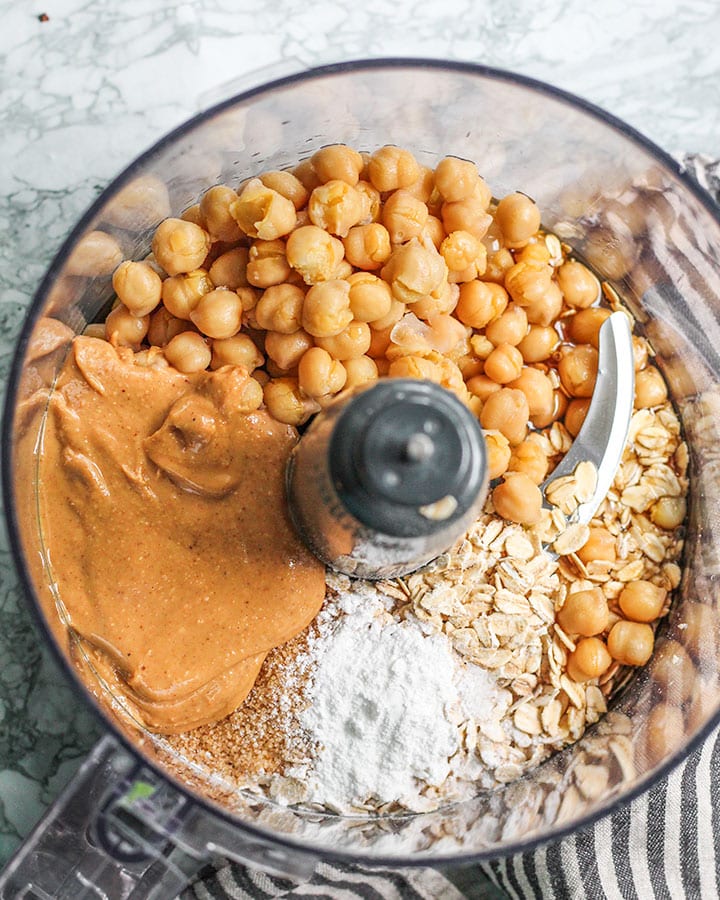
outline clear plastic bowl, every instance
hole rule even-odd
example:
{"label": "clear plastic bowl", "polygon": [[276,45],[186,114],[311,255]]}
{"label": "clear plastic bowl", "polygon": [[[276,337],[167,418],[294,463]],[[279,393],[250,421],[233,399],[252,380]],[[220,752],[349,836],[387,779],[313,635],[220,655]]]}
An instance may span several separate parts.
{"label": "clear plastic bowl", "polygon": [[[720,389],[719,385],[720,223],[712,202],[667,155],[615,118],[568,94],[515,75],[471,65],[409,60],[379,60],[331,66],[276,81],[218,104],[178,128],[135,161],[103,192],[72,232],[47,273],[29,311],[12,368],[4,424],[3,458],[6,511],[16,563],[45,638],[112,735],[164,783],[169,782],[197,809],[212,813],[240,839],[259,840],[283,855],[304,854],[400,865],[472,860],[517,851],[590,822],[645,789],[688,752],[717,723],[720,706],[720,625],[717,584],[720,573]],[[94,320],[111,297],[112,260],[93,231],[113,235],[125,257],[138,258],[148,251],[151,230],[164,216],[179,214],[213,183],[235,183],[264,170],[290,167],[324,145],[339,142],[368,150],[391,142],[408,148],[429,165],[448,153],[474,160],[496,195],[520,189],[537,199],[547,226],[587,256],[597,271],[614,285],[653,344],[681,418],[690,449],[692,486],[683,578],[675,607],[660,631],[658,646],[671,639],[683,645],[692,661],[662,686],[653,676],[653,662],[635,676],[607,715],[575,744],[522,779],[490,793],[426,814],[365,820],[290,809],[227,790],[169,756],[160,741],[136,730],[97,689],[90,692],[69,658],[67,634],[58,617],[48,575],[40,563],[42,548],[38,528],[20,526],[31,519],[38,499],[30,459],[42,422],[42,407],[27,400],[40,387],[51,384],[72,333]],[[598,770],[591,787],[577,776],[590,761]]]}

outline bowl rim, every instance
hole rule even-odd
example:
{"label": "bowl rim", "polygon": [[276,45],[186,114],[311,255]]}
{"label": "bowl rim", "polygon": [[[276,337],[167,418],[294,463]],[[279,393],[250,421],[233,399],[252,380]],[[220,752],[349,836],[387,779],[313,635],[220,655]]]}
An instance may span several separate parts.
{"label": "bowl rim", "polygon": [[645,775],[624,794],[611,797],[592,812],[534,836],[484,850],[438,854],[421,850],[408,855],[365,854],[307,842],[249,823],[188,786],[136,748],[86,686],[53,635],[33,586],[21,541],[15,505],[11,438],[22,363],[32,330],[40,317],[41,304],[75,243],[85,231],[111,194],[118,192],[156,154],[209,119],[238,104],[265,93],[304,82],[357,71],[431,69],[455,72],[518,86],[570,106],[614,130],[646,152],[686,188],[720,228],[720,207],[672,156],[632,126],[592,102],[546,82],[513,71],[470,62],[410,56],[357,58],[300,70],[248,88],[207,107],[173,128],[132,160],[94,199],[63,241],[33,295],[16,342],[7,381],[2,416],[2,448],[0,459],[4,512],[12,560],[19,577],[19,586],[45,642],[76,694],[89,706],[105,730],[134,758],[171,785],[188,800],[263,844],[280,845],[287,851],[312,858],[373,867],[409,867],[465,865],[527,853],[587,827],[634,800],[686,759],[720,722],[720,709],[695,733],[686,745]]}

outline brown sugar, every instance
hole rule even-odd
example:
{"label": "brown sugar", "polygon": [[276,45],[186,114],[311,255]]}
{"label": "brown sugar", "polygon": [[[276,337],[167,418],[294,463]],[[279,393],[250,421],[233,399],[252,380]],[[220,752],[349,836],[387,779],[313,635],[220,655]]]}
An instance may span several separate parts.
{"label": "brown sugar", "polygon": [[249,778],[283,773],[291,765],[308,761],[313,748],[299,722],[298,715],[304,704],[304,697],[311,675],[310,641],[317,628],[312,624],[306,631],[268,654],[255,683],[245,702],[226,718],[218,722],[167,738],[170,748],[190,762],[204,767],[211,766],[214,774],[237,785]]}

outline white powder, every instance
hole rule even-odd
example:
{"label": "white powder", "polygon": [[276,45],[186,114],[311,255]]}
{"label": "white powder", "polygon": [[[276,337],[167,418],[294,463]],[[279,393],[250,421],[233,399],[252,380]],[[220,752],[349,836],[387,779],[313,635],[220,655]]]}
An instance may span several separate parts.
{"label": "white powder", "polygon": [[300,721],[320,750],[312,765],[297,767],[291,774],[305,782],[309,799],[343,811],[372,797],[381,802],[398,801],[417,809],[420,792],[428,786],[441,786],[451,773],[451,758],[459,748],[457,725],[470,714],[491,715],[500,693],[490,675],[472,665],[472,674],[458,658],[445,634],[426,635],[416,621],[399,622],[384,613],[387,604],[380,592],[357,583],[348,591],[346,580],[335,604],[343,613],[312,647],[318,664],[308,696],[309,705],[300,715]]}

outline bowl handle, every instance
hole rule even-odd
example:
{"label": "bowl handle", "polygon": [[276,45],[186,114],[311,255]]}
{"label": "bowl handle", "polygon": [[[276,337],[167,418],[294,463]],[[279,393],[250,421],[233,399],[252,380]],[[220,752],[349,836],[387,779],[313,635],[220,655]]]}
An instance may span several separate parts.
{"label": "bowl handle", "polygon": [[39,900],[81,900],[106,896],[118,900],[162,900],[176,896],[210,860],[230,859],[276,876],[303,881],[311,877],[318,859],[308,854],[280,847],[248,833],[203,809],[119,746],[114,738],[107,734],[98,741],[68,786],[49,809],[0,875],[0,900],[23,897]]}

